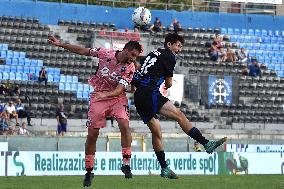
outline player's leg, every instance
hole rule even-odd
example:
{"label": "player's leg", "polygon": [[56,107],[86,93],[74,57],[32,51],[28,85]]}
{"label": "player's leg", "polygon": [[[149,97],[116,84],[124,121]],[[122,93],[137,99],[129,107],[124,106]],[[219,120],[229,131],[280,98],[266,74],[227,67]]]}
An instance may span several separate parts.
{"label": "player's leg", "polygon": [[189,136],[203,145],[207,153],[212,153],[217,147],[221,145],[225,142],[227,138],[225,137],[219,140],[215,141],[208,141],[195,126],[194,128],[192,124],[181,111],[175,107],[171,101],[168,101],[163,105],[159,111],[159,113],[169,118],[173,119],[178,122],[178,123],[184,132]]}
{"label": "player's leg", "polygon": [[125,178],[132,178],[131,168],[130,168],[131,150],[131,146],[132,138],[129,126],[129,112],[127,98],[125,97],[126,98],[121,98],[116,100],[112,106],[111,117],[115,117],[119,128],[121,133],[121,137],[122,157],[123,163],[121,167],[121,171],[125,174]]}
{"label": "player's leg", "polygon": [[129,126],[129,121],[125,119],[117,119],[119,130],[120,128],[121,136],[121,141],[122,153],[122,157],[123,163],[121,167],[122,172],[125,174],[125,178],[132,178],[131,168],[130,168],[131,150],[131,146],[132,138]]}
{"label": "player's leg", "polygon": [[89,111],[88,114],[88,120],[86,124],[88,128],[88,133],[85,145],[85,166],[86,172],[85,177],[82,185],[87,187],[91,186],[94,175],[92,172],[93,171],[95,154],[96,150],[96,143],[99,133],[100,128],[102,128],[106,126],[106,119],[105,115],[108,108],[108,103],[106,102],[96,102],[95,100],[91,98]]}
{"label": "player's leg", "polygon": [[162,142],[162,136],[160,123],[158,119],[152,118],[147,124],[152,134],[152,142],[153,148],[155,152],[157,158],[161,167],[161,176],[165,178],[175,179],[179,178],[178,177],[168,166],[165,159],[165,154]]}
{"label": "player's leg", "polygon": [[86,172],[85,177],[82,185],[88,187],[91,186],[94,175],[92,172],[93,171],[95,154],[96,150],[96,143],[99,133],[99,128],[88,128],[88,133],[85,145],[85,169],[87,173]]}

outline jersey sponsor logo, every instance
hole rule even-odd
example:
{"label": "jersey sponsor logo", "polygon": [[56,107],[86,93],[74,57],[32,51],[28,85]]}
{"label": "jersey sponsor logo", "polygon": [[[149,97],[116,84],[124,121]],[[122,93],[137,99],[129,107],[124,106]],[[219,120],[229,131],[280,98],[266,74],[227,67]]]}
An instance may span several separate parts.
{"label": "jersey sponsor logo", "polygon": [[119,77],[119,75],[115,72],[110,73],[109,70],[109,68],[105,67],[103,67],[100,71],[101,76],[105,77],[109,77],[110,79],[110,80],[114,81],[118,81]]}

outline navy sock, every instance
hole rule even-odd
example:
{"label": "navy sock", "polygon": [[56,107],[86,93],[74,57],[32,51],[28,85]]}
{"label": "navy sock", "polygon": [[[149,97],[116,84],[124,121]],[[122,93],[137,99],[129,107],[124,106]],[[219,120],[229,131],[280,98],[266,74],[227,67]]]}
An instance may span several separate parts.
{"label": "navy sock", "polygon": [[166,160],[165,159],[165,155],[164,151],[158,151],[160,152],[155,152],[155,153],[160,164],[161,168],[166,168],[167,166]]}
{"label": "navy sock", "polygon": [[188,136],[189,136],[204,146],[205,144],[209,142],[210,141],[206,139],[196,127],[194,127],[188,132]]}

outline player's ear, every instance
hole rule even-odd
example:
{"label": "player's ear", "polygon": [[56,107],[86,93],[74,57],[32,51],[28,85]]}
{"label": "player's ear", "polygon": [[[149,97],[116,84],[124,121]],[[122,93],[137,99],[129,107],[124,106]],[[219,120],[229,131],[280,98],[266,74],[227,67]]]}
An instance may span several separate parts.
{"label": "player's ear", "polygon": [[171,44],[169,41],[167,44],[168,49],[169,47],[170,49]]}

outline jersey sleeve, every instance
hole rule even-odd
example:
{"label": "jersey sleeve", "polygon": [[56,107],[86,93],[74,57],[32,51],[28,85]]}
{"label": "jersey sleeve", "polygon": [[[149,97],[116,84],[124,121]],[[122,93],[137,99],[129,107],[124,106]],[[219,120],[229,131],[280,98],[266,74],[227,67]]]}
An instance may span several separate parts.
{"label": "jersey sleeve", "polygon": [[89,50],[89,54],[94,57],[101,58],[107,54],[108,54],[108,50],[103,48],[90,48]]}
{"label": "jersey sleeve", "polygon": [[119,80],[119,84],[125,85],[124,86],[126,89],[127,87],[131,82],[133,77],[133,75],[135,71],[135,67],[134,63],[132,63],[126,67],[125,71],[123,70],[122,70],[120,79]]}

